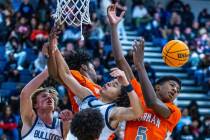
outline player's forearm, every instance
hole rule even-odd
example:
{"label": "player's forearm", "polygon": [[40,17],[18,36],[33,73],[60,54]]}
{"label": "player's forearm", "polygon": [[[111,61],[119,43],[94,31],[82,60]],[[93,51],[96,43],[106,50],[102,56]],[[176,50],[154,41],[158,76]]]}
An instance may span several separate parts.
{"label": "player's forearm", "polygon": [[117,26],[111,26],[111,40],[114,56],[116,61],[119,61],[123,59],[124,57],[121,46],[118,35],[117,30]]}
{"label": "player's forearm", "polygon": [[22,98],[23,96],[26,97],[24,96],[30,97],[33,92],[38,88],[39,88],[44,81],[48,78],[48,70],[46,69],[43,71],[34,78],[22,89],[21,96]]}
{"label": "player's forearm", "polygon": [[62,79],[63,79],[67,76],[66,75],[72,76],[69,70],[69,68],[64,59],[59,50],[58,49],[55,53],[55,57],[56,63],[57,66],[56,66],[58,69],[57,68],[58,72],[58,77]]}
{"label": "player's forearm", "polygon": [[59,67],[58,72],[59,78],[61,79],[63,84],[69,88],[74,94],[82,100],[84,98],[90,94],[90,91],[86,88],[80,85],[80,84],[72,75],[69,70],[68,66],[65,61],[63,57],[59,51],[56,51],[56,62],[58,69]]}
{"label": "player's forearm", "polygon": [[147,74],[146,70],[144,66],[137,66],[138,75],[140,83],[142,88],[144,99],[148,107],[153,107],[155,104],[155,102],[157,98],[156,94],[152,85]]}
{"label": "player's forearm", "polygon": [[114,56],[116,63],[119,68],[125,72],[126,76],[129,79],[127,80],[132,80],[130,79],[134,78],[133,72],[132,71],[130,67],[123,54],[123,50],[122,50],[118,35],[117,30],[117,26],[111,26],[111,39],[113,51]]}
{"label": "player's forearm", "polygon": [[137,95],[134,90],[129,93],[128,94],[129,99],[130,103],[130,105],[132,108],[133,113],[135,117],[133,118],[137,118],[142,115],[144,111],[143,110],[142,104],[141,104]]}
{"label": "player's forearm", "polygon": [[55,55],[52,50],[47,51],[49,52],[48,64],[47,62],[48,66],[48,71],[50,76],[54,79],[58,81],[59,77],[58,79],[58,72],[57,68]]}

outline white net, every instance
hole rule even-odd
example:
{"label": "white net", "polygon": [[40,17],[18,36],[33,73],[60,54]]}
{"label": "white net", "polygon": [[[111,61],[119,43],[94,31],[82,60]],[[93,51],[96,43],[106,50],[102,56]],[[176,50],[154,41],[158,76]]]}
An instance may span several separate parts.
{"label": "white net", "polygon": [[[79,27],[80,26],[82,32],[82,24],[89,24],[91,23],[90,19],[89,10],[89,4],[90,0],[57,0],[57,5],[56,12],[52,15],[55,20],[55,22],[60,24],[67,23],[67,25],[71,25]],[[82,35],[82,33],[80,34]],[[82,37],[84,36],[80,36]]]}

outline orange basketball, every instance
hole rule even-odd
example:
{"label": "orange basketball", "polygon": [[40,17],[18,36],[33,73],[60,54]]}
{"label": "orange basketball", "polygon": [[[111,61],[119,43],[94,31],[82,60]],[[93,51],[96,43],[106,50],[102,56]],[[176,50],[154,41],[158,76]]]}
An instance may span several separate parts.
{"label": "orange basketball", "polygon": [[172,40],[168,42],[164,47],[162,51],[162,55],[164,62],[168,65],[172,67],[178,67],[182,66],[188,61],[190,52],[188,46],[183,42],[179,40]]}

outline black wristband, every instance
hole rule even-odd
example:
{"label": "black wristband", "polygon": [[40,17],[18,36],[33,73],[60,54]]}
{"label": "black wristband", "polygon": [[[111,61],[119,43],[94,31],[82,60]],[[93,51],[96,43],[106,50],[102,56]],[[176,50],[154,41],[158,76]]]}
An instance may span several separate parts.
{"label": "black wristband", "polygon": [[130,84],[126,86],[124,86],[124,87],[127,93],[129,93],[134,90],[131,84]]}

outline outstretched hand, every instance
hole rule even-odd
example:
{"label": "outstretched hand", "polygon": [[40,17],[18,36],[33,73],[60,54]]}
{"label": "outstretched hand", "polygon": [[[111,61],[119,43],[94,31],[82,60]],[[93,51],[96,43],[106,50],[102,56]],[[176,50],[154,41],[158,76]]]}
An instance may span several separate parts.
{"label": "outstretched hand", "polygon": [[55,26],[53,26],[50,32],[49,37],[49,50],[53,52],[57,50],[58,40],[57,41],[58,36],[60,33],[61,32],[60,27],[57,23]]}
{"label": "outstretched hand", "polygon": [[[119,6],[121,5],[116,4],[112,4],[108,6],[107,11],[109,21],[112,26],[116,26],[122,19],[125,13],[126,9],[126,8]],[[122,11],[120,15],[121,16],[118,16],[116,15],[117,11],[117,9],[121,10]]]}
{"label": "outstretched hand", "polygon": [[144,39],[142,38],[141,37],[139,41],[134,40],[136,41],[134,41],[133,50],[133,58],[134,64],[136,68],[144,66]]}

